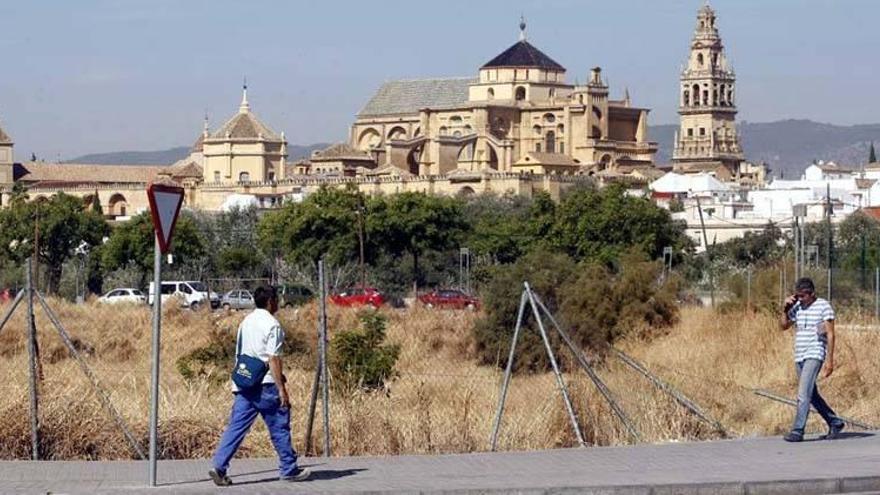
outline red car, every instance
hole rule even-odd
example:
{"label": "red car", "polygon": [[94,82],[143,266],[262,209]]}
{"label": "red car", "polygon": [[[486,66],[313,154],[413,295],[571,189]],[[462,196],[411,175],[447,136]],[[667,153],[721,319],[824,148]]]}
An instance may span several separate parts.
{"label": "red car", "polygon": [[476,310],[480,308],[480,303],[479,299],[468,295],[460,290],[453,289],[449,290],[444,289],[442,290],[436,290],[418,297],[419,301],[429,308],[465,309]]}
{"label": "red car", "polygon": [[350,287],[330,296],[330,301],[336,305],[350,307],[362,306],[367,305],[376,308],[382,305],[385,301],[384,297],[377,289],[370,287],[365,288],[355,287]]}

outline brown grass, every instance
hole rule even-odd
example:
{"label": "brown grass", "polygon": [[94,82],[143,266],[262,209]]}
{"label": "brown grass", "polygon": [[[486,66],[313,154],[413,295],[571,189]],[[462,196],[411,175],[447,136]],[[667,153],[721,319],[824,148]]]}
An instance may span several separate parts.
{"label": "brown grass", "polygon": [[[332,448],[335,455],[468,452],[487,450],[501,379],[499,370],[475,365],[471,327],[476,314],[413,309],[404,311],[386,310],[389,317],[388,340],[401,345],[400,374],[384,391],[343,396],[332,390],[330,407]],[[790,407],[753,395],[749,388],[763,388],[791,397],[795,386],[791,360],[791,335],[776,331],[772,317],[757,315],[719,315],[707,309],[685,308],[680,323],[667,334],[648,341],[629,339],[620,346],[693,399],[734,433],[741,436],[779,434],[785,430],[793,414]],[[226,387],[205,379],[186,382],[175,369],[177,358],[210,342],[212,333],[226,333],[231,340],[243,313],[225,315],[168,308],[164,314],[160,406],[160,454],[167,459],[210,456],[230,411],[231,397]],[[146,447],[150,380],[150,316],[147,308],[78,306],[52,300],[52,306],[142,444]],[[44,381],[40,382],[42,456],[52,459],[116,459],[133,457],[122,436],[42,312],[36,309]],[[508,399],[499,446],[503,450],[541,449],[577,445],[552,373],[514,377]],[[716,438],[715,434],[637,374],[611,358],[598,371],[642,433],[644,442]],[[876,394],[880,333],[840,330],[837,373],[819,386],[840,414],[880,424],[880,401]],[[27,357],[23,307],[0,335],[0,398],[0,459],[29,458],[30,434],[28,418]],[[309,342],[310,350],[287,358],[288,385],[294,408],[294,445],[303,449],[305,419],[314,363],[316,307],[309,306],[299,311],[284,310],[278,315],[288,332],[297,332]],[[573,371],[565,374],[587,442],[603,445],[625,444],[632,441],[583,373]],[[258,422],[240,455],[273,455],[264,427]],[[355,311],[330,307],[330,332],[356,327]],[[320,445],[322,436],[319,406],[314,443]],[[817,432],[823,428],[813,417],[809,426]]]}

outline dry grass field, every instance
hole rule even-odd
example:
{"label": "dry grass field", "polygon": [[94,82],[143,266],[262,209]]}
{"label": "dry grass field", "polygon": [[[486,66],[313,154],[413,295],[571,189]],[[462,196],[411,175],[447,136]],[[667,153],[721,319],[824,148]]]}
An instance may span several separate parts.
{"label": "dry grass field", "polygon": [[[501,379],[499,370],[475,365],[471,326],[476,314],[415,309],[389,311],[388,341],[402,345],[397,376],[384,391],[345,396],[332,390],[330,404],[333,455],[469,452],[487,450]],[[795,386],[791,356],[791,334],[777,332],[772,316],[718,313],[703,308],[683,308],[679,325],[650,341],[630,339],[619,346],[695,401],[737,436],[770,435],[784,433],[792,417],[793,408],[753,395],[750,388],[762,388],[791,397]],[[168,308],[164,316],[160,402],[160,455],[166,458],[209,457],[228,416],[231,398],[225,384],[208,378],[184,379],[175,366],[178,358],[217,339],[234,339],[234,330],[245,313],[213,314]],[[51,300],[51,304],[139,440],[146,446],[150,379],[150,317],[148,308],[81,306]],[[43,378],[40,384],[40,413],[43,457],[53,459],[121,459],[133,455],[76,364],[38,307],[36,311]],[[513,377],[499,443],[503,450],[544,449],[576,444],[552,373]],[[718,438],[715,433],[619,361],[609,357],[597,370],[647,442]],[[836,373],[819,385],[839,414],[880,425],[880,399],[877,394],[880,332],[840,330]],[[29,458],[29,439],[26,332],[23,305],[0,336],[0,459]],[[316,314],[314,304],[298,311],[282,310],[278,316],[287,329],[312,348],[286,358],[293,405],[295,447],[303,450],[307,403],[314,369]],[[633,442],[583,373],[571,366],[566,376],[585,437],[590,444],[611,445]],[[260,422],[246,441],[241,455],[272,455],[271,445]],[[330,333],[357,326],[355,311],[330,307]],[[811,416],[810,431],[822,431],[820,421]],[[316,419],[316,444],[321,437],[320,413]]]}

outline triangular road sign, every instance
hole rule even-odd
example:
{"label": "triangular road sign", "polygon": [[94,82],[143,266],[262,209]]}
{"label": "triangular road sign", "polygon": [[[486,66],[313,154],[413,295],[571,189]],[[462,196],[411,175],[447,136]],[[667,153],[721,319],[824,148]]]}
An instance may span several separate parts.
{"label": "triangular road sign", "polygon": [[163,254],[169,251],[174,230],[180,209],[183,202],[184,191],[181,187],[157,184],[149,184],[147,191],[153,224],[159,242],[160,250]]}

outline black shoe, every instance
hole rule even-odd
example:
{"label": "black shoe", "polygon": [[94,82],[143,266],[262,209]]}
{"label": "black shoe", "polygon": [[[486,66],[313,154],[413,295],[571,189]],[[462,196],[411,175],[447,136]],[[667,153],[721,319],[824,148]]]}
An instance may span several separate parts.
{"label": "black shoe", "polygon": [[792,431],[788,433],[782,438],[787,442],[799,442],[803,441],[803,434],[794,431]]}
{"label": "black shoe", "polygon": [[832,440],[840,438],[840,435],[846,424],[842,422],[836,425],[831,425],[827,434],[821,437],[824,440]]}
{"label": "black shoe", "polygon": [[216,469],[209,470],[209,475],[213,481],[217,486],[229,486],[233,484],[231,479],[227,475],[225,471],[221,471]]}
{"label": "black shoe", "polygon": [[293,482],[298,482],[307,480],[311,474],[311,470],[307,468],[299,468],[295,473],[287,476],[283,476],[280,478],[282,481]]}

